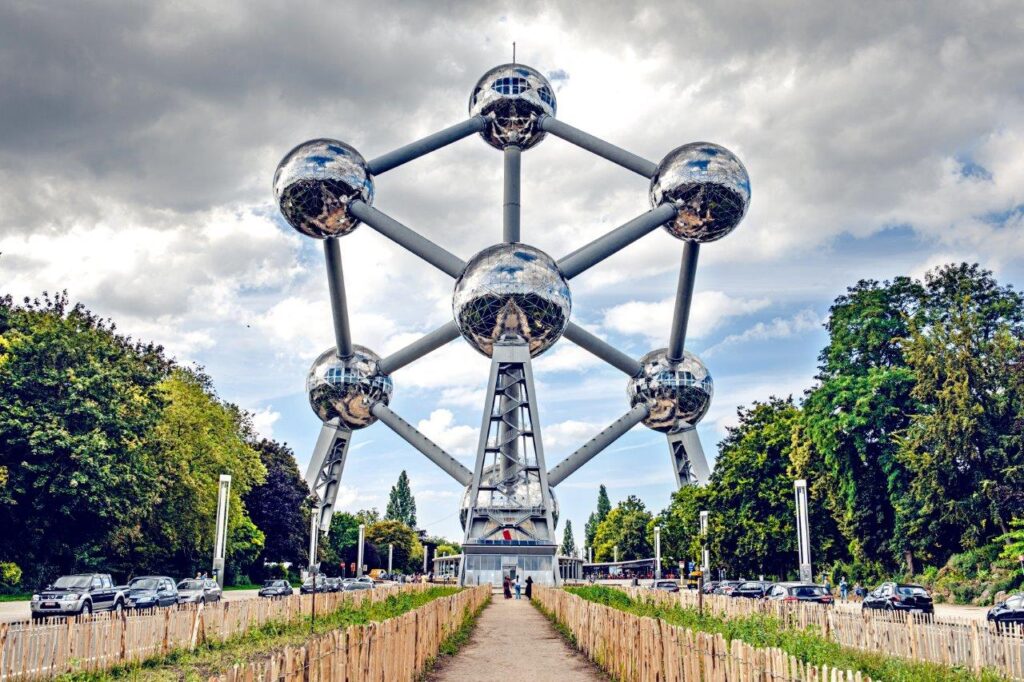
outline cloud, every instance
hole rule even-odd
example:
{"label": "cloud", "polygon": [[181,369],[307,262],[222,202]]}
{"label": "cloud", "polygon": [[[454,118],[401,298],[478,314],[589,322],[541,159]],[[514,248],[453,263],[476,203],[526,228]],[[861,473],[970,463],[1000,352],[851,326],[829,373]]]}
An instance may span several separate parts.
{"label": "cloud", "polygon": [[419,421],[416,428],[450,454],[464,459],[474,455],[479,439],[478,429],[472,426],[455,424],[455,415],[450,411],[444,408],[433,410],[428,418]]}
{"label": "cloud", "polygon": [[[589,421],[577,420],[568,420],[544,426],[543,434],[545,450],[571,452],[583,445],[592,438],[607,425]],[[555,462],[548,461],[548,467],[554,466]]]}
{"label": "cloud", "polygon": [[253,427],[257,434],[263,438],[269,439],[273,439],[273,426],[281,417],[281,413],[269,407],[265,407],[252,413],[252,421]]}
{"label": "cloud", "polygon": [[[631,301],[612,307],[604,312],[603,325],[619,333],[646,336],[656,345],[666,343],[671,330],[675,302],[673,297],[656,302]],[[770,301],[764,298],[751,299],[735,297],[721,291],[707,291],[694,293],[688,327],[688,337],[693,338],[703,338],[714,332],[723,322],[730,318],[751,314],[768,306]]]}
{"label": "cloud", "polygon": [[825,320],[814,311],[809,309],[800,311],[790,318],[783,318],[777,317],[768,322],[759,322],[740,333],[727,336],[721,341],[702,352],[702,357],[711,357],[725,348],[751,341],[759,341],[775,339],[789,338],[805,332],[819,330],[823,324]]}

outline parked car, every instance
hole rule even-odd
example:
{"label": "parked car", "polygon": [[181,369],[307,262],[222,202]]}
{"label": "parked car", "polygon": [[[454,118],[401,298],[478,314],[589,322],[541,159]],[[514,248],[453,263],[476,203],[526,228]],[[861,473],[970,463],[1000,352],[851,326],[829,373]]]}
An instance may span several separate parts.
{"label": "parked car", "polygon": [[342,579],[337,577],[329,577],[325,579],[329,592],[339,592],[343,590]]}
{"label": "parked car", "polygon": [[732,592],[743,583],[740,581],[725,580],[727,581],[721,581],[714,589],[712,594],[731,596]]}
{"label": "parked car", "polygon": [[364,582],[359,580],[355,580],[345,584],[344,590],[349,591],[368,590],[373,589],[374,586],[372,582]]}
{"label": "parked car", "polygon": [[748,581],[740,584],[731,591],[730,596],[734,598],[763,598],[773,583],[766,581]]}
{"label": "parked car", "polygon": [[681,590],[678,582],[674,580],[654,580],[651,585],[651,589],[669,592],[678,592]]}
{"label": "parked car", "polygon": [[131,580],[125,588],[127,601],[125,605],[131,608],[141,609],[172,606],[178,603],[179,595],[174,582],[170,577],[162,576],[140,576]]}
{"label": "parked car", "polygon": [[208,578],[200,578],[196,579],[189,579],[183,580],[178,583],[177,588],[179,595],[178,603],[190,603],[205,604],[220,601],[222,597],[222,591],[216,580]]}
{"label": "parked car", "polygon": [[1024,623],[1024,594],[1018,594],[1010,597],[1003,601],[999,602],[987,612],[987,620],[993,623],[998,627],[1013,625],[1018,626]]}
{"label": "parked car", "polygon": [[289,596],[295,594],[292,586],[285,580],[267,580],[258,592],[258,596],[263,597],[270,597]]}
{"label": "parked car", "polygon": [[833,598],[823,586],[810,583],[794,582],[775,583],[770,587],[766,595],[766,599],[788,602],[807,602],[825,604],[833,604]]}
{"label": "parked car", "polygon": [[867,594],[862,603],[862,610],[870,609],[907,612],[918,614],[934,614],[933,599],[924,587],[918,585],[887,582]]}
{"label": "parked car", "polygon": [[710,594],[714,593],[715,588],[723,581],[710,581],[703,584],[703,594]]}
{"label": "parked car", "polygon": [[[316,578],[316,587],[315,592],[320,593],[325,593],[331,591],[327,583],[327,579],[323,576],[318,575]],[[307,578],[300,587],[300,594],[310,594],[314,592],[313,582],[313,578]]]}
{"label": "parked car", "polygon": [[59,616],[69,616],[86,615],[98,611],[114,611],[119,612],[125,607],[126,601],[124,593],[115,586],[109,574],[88,573],[62,576],[37,594],[33,595],[30,604],[32,618],[36,619]]}

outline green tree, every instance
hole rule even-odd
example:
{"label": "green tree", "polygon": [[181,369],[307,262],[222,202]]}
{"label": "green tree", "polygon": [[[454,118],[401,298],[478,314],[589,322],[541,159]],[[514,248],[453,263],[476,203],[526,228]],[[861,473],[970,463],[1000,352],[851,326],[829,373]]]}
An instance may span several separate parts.
{"label": "green tree", "polygon": [[803,476],[810,478],[813,498],[822,499],[846,543],[845,551],[835,552],[893,566],[902,551],[900,534],[894,532],[896,513],[895,508],[906,487],[906,470],[897,456],[896,435],[905,429],[916,401],[912,398],[914,374],[906,365],[903,348],[910,318],[922,306],[923,286],[903,276],[890,282],[860,281],[832,304],[826,326],[830,340],[819,356],[818,385],[805,397],[798,444],[803,456]]}
{"label": "green tree", "polygon": [[594,539],[598,526],[607,516],[611,509],[611,505],[605,485],[599,485],[597,507],[596,511],[589,516],[585,528],[585,544],[587,548],[594,548]]}
{"label": "green tree", "polygon": [[559,552],[564,556],[575,556],[576,552],[576,547],[573,535],[571,520],[566,520],[563,532],[563,537]]}
{"label": "green tree", "polygon": [[654,554],[648,536],[647,529],[653,517],[638,497],[631,495],[612,509],[600,523],[595,534],[594,549],[595,561],[611,561],[615,553],[614,547],[618,548],[619,561],[649,558]]}
{"label": "green tree", "polygon": [[751,408],[738,408],[739,424],[729,428],[726,437],[719,446],[719,453],[707,492],[712,555],[735,576],[761,574],[784,577],[795,568],[795,513],[793,497],[793,478],[789,472],[794,427],[800,413],[791,399],[770,398],[766,403],[754,403]]}
{"label": "green tree", "polygon": [[264,563],[290,562],[298,567],[308,564],[308,550],[311,500],[308,487],[301,476],[292,450],[287,445],[264,439],[254,445],[267,472],[265,482],[253,487],[243,498],[251,520],[265,535],[264,547],[249,573],[255,580],[262,577],[261,569]]}
{"label": "green tree", "polygon": [[704,510],[707,503],[707,487],[684,486],[672,494],[670,503],[651,523],[648,533],[653,539],[653,528],[655,524],[660,525],[662,529],[661,535],[663,560],[670,563],[682,561],[699,561],[701,546],[699,528],[700,511]]}
{"label": "green tree", "polygon": [[[155,463],[157,495],[137,529],[137,537],[146,541],[134,543],[136,532],[115,548],[124,563],[141,572],[161,571],[187,575],[199,570],[208,570],[213,549],[219,475],[228,474],[232,476],[228,523],[230,534],[248,521],[244,498],[252,488],[265,480],[266,471],[259,454],[250,444],[252,431],[246,414],[233,405],[220,401],[213,391],[209,378],[198,371],[176,368],[160,385],[164,406],[159,423],[152,429],[147,446]],[[245,540],[247,544],[254,541],[256,535],[248,531]]]}
{"label": "green tree", "polygon": [[111,559],[121,539],[142,540],[135,531],[144,515],[158,501],[163,485],[146,438],[160,420],[165,399],[159,387],[170,366],[158,346],[136,342],[117,334],[112,323],[101,320],[80,305],[71,305],[65,295],[45,296],[16,306],[10,297],[0,297],[0,469],[6,472],[7,480],[0,499],[0,560],[15,558],[25,571],[24,584],[34,586],[62,572],[103,568],[121,570]]}
{"label": "green tree", "polygon": [[416,503],[411,491],[408,477],[406,471],[402,470],[395,485],[391,489],[384,519],[398,521],[412,528],[416,528]]}
{"label": "green tree", "polygon": [[1021,435],[1024,407],[1018,373],[1024,335],[1024,299],[1009,287],[1000,287],[988,272],[974,265],[961,264],[938,269],[925,274],[926,304],[912,322],[906,354],[916,379],[912,393],[920,405],[900,442],[900,459],[910,473],[910,486],[898,510],[906,520],[906,536],[918,557],[943,564],[953,553],[977,547],[1008,531],[1010,519],[1024,515],[1020,492],[1024,478]]}
{"label": "green tree", "polygon": [[[393,567],[409,571],[415,570],[417,566],[411,564],[414,551],[420,544],[415,532],[408,526],[400,521],[394,520],[381,520],[366,527],[366,540],[375,546],[383,562],[383,566],[386,567],[389,544],[393,545]],[[422,561],[422,553],[419,560]]]}
{"label": "green tree", "polygon": [[[319,559],[325,572],[331,573],[340,572],[341,567],[354,560],[358,542],[358,528],[360,521],[355,515],[347,512],[336,511],[332,517],[328,533],[322,537],[319,547]],[[327,567],[331,567],[332,571],[326,571]]]}

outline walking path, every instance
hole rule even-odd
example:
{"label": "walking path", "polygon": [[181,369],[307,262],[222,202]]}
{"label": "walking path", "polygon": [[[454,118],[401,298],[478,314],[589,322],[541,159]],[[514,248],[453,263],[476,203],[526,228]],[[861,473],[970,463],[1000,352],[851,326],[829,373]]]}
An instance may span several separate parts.
{"label": "walking path", "polygon": [[528,682],[548,682],[605,681],[609,679],[583,656],[569,647],[545,617],[526,598],[505,600],[500,593],[494,595],[491,604],[482,612],[469,642],[452,660],[438,668],[429,679],[433,682],[463,682],[471,680],[518,680]]}

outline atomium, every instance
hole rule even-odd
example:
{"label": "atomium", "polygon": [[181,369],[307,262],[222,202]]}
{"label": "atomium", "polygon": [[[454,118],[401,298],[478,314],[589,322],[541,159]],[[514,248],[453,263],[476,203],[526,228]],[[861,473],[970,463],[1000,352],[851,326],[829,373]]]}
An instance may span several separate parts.
{"label": "atomium", "polygon": [[376,419],[370,412],[375,403],[389,404],[393,390],[393,383],[389,376],[379,373],[379,356],[363,346],[353,345],[353,354],[347,358],[339,358],[335,347],[330,348],[317,357],[307,375],[306,388],[311,408],[323,422],[338,418],[345,427],[359,429],[371,425]]}
{"label": "atomium", "polygon": [[[725,148],[705,141],[677,147],[659,165],[555,119],[557,99],[549,82],[536,69],[508,63],[486,72],[471,92],[468,119],[368,161],[344,142],[319,138],[298,146],[286,155],[274,175],[274,194],[284,218],[300,233],[323,240],[336,346],[318,356],[305,383],[311,406],[323,423],[305,478],[319,500],[313,527],[328,530],[353,432],[379,421],[464,487],[461,509],[465,537],[460,579],[463,585],[491,579],[513,564],[550,584],[559,581],[556,535],[558,504],[552,489],[640,423],[665,435],[677,485],[706,482],[710,472],[694,426],[706,415],[713,395],[713,381],[702,361],[685,349],[688,320],[701,244],[719,240],[738,226],[750,202],[750,182],[743,164]],[[374,207],[374,177],[476,133],[503,155],[502,242],[484,249],[467,261]],[[638,193],[645,184],[653,208],[556,260],[538,248],[521,243],[521,151],[533,147],[549,133],[637,174]],[[351,342],[340,238],[361,223],[453,278],[452,319],[384,358]],[[638,360],[570,320],[573,305],[569,281],[661,226],[684,242],[668,348],[650,352]],[[491,360],[476,456],[471,471],[391,409],[392,374],[460,337]],[[628,376],[629,410],[551,469],[546,466],[532,360],[564,337]],[[317,531],[311,533],[310,557],[315,557]]]}
{"label": "atomium", "polygon": [[571,309],[571,294],[567,283],[552,258],[538,249],[524,244],[497,244],[483,250],[471,259],[455,286],[453,297],[453,313],[463,337],[475,348],[487,357],[492,356],[494,344],[500,341],[525,341],[534,357],[551,347],[561,336],[569,320]]}
{"label": "atomium", "polygon": [[364,159],[353,147],[340,141],[327,139],[316,139],[298,145],[286,155],[280,163],[274,176],[273,189],[281,213],[293,228],[310,237],[323,238],[348,234],[360,223],[348,214],[348,203],[356,199],[372,205],[374,191],[373,182]]}
{"label": "atomium", "polygon": [[640,359],[641,373],[630,380],[627,391],[632,406],[641,405],[648,407],[648,416],[642,421],[647,427],[660,432],[671,432],[683,425],[693,426],[703,418],[709,408],[714,391],[712,378],[700,358],[685,350],[679,363],[668,360],[667,349],[659,349],[650,352]]}
{"label": "atomium", "polygon": [[469,116],[482,115],[488,119],[487,127],[480,134],[489,144],[499,149],[515,146],[525,149],[532,147],[542,140],[546,134],[539,128],[539,119],[543,116],[555,116],[557,105],[553,89],[547,79],[536,70],[519,64],[506,64],[491,69],[479,80],[472,93],[469,103]]}
{"label": "atomium", "polygon": [[750,199],[750,183],[746,169],[736,156],[722,146],[706,142],[685,144],[670,152],[660,163],[650,185],[650,202],[654,207],[669,202],[679,209],[676,218],[665,225],[666,229],[676,237],[701,243],[716,241],[731,232],[745,215]]}

